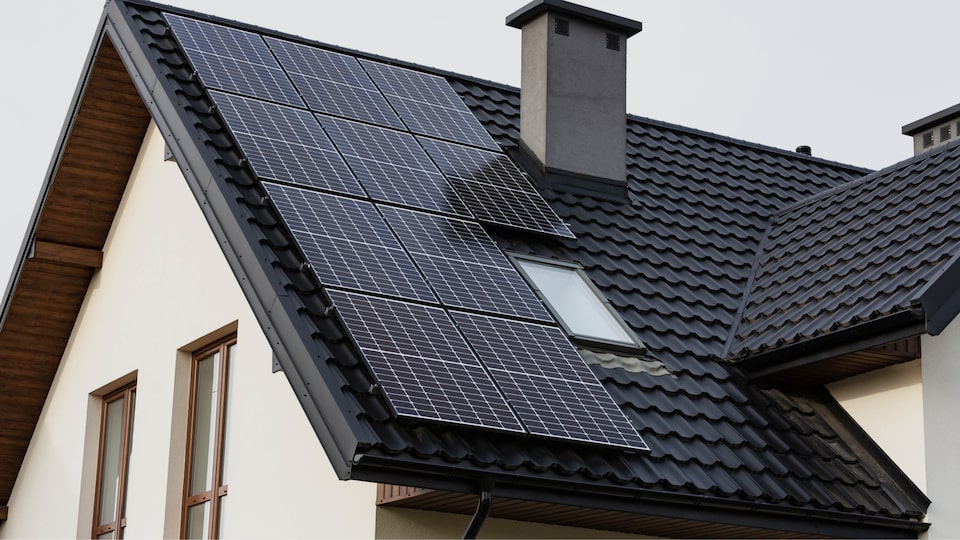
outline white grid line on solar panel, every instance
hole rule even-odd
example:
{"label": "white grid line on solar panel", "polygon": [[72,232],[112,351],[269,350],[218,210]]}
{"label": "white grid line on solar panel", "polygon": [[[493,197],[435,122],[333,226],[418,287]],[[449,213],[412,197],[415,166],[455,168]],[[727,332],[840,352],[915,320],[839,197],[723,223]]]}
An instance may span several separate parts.
{"label": "white grid line on solar panel", "polygon": [[480,226],[476,223],[381,205],[380,210],[444,304],[448,305],[547,321],[553,320],[542,304],[516,270]]}
{"label": "white grid line on solar panel", "polygon": [[590,385],[576,381],[569,381],[500,370],[490,370],[493,377],[531,434],[561,438],[638,450],[650,450],[634,427],[599,384]]}
{"label": "white grid line on solar panel", "polygon": [[298,106],[304,105],[296,90],[259,35],[249,32],[216,24],[165,13],[167,21],[183,48],[185,53],[206,86],[231,91]]}
{"label": "white grid line on solar panel", "polygon": [[639,435],[559,328],[550,326],[512,321],[484,315],[451,312],[452,317],[480,358],[488,368],[532,433],[557,436],[634,448],[646,448]]}
{"label": "white grid line on solar panel", "polygon": [[410,130],[415,132],[458,141],[495,150],[500,149],[498,145],[446,80],[439,76],[366,60],[359,61]]}
{"label": "white grid line on solar panel", "polygon": [[525,431],[495,385],[442,309],[339,291],[329,291],[329,295],[389,400],[399,415],[468,424],[519,432]]}
{"label": "white grid line on solar panel", "polygon": [[261,177],[357,195],[365,195],[363,190],[311,112],[253,99],[212,91],[210,94],[237,140],[244,155],[248,158],[255,173]]}
{"label": "white grid line on solar panel", "polygon": [[428,154],[448,177],[468,206],[481,221],[570,238],[574,238],[573,234],[514,163],[504,154],[472,148],[456,144],[417,137]]}
{"label": "white grid line on solar panel", "polygon": [[515,190],[501,189],[488,184],[455,178],[451,182],[459,194],[480,221],[493,224],[568,238],[576,238],[567,226],[544,201],[538,193],[528,193]]}
{"label": "white grid line on solar panel", "polygon": [[401,129],[406,128],[389,104],[354,57],[306,45],[265,37],[267,42],[311,109]]}
{"label": "white grid line on solar panel", "polygon": [[373,199],[444,212],[470,216],[469,212],[453,188],[410,134],[344,120],[318,115],[318,119],[361,183]]}
{"label": "white grid line on solar panel", "polygon": [[436,302],[436,298],[409,257],[370,203],[264,182],[264,187],[322,284],[362,290],[432,302]]}

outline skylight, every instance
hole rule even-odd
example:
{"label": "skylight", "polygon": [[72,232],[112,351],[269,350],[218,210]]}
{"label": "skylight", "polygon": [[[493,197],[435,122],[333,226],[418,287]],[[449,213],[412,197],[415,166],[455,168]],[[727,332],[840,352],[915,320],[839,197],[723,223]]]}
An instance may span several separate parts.
{"label": "skylight", "polygon": [[578,266],[551,260],[523,257],[515,257],[516,262],[525,276],[569,334],[574,337],[594,341],[633,346],[643,346],[640,341],[620,318]]}

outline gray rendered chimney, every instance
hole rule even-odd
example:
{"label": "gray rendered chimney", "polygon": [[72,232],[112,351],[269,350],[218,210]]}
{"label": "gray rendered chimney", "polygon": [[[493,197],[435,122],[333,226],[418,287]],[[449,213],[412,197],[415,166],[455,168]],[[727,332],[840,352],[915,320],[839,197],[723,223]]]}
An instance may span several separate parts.
{"label": "gray rendered chimney", "polygon": [[548,183],[578,186],[589,191],[623,192],[626,181],[626,40],[641,30],[642,23],[560,0],[535,0],[507,17],[506,25],[522,29],[521,118],[520,144],[524,153],[533,158]]}

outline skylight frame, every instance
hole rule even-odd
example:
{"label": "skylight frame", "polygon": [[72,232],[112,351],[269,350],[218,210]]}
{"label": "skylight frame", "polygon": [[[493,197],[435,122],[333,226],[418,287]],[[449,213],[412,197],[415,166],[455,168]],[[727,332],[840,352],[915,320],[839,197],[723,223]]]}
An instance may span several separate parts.
{"label": "skylight frame", "polygon": [[[645,350],[645,346],[642,341],[611,304],[578,263],[525,254],[507,253],[508,257],[528,284],[534,291],[550,312],[570,339],[577,343],[617,349]],[[525,262],[571,271],[588,290],[599,305],[607,312],[611,319],[623,332],[629,340],[625,341],[580,333],[574,330],[561,314],[557,307],[543,291],[539,285],[523,266]]]}

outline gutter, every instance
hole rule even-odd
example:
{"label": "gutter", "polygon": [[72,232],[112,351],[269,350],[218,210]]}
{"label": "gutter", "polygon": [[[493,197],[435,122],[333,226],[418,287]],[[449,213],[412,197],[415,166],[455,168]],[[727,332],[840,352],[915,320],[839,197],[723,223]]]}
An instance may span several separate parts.
{"label": "gutter", "polygon": [[595,481],[576,481],[559,475],[548,479],[517,474],[490,475],[490,468],[467,463],[435,464],[406,456],[382,454],[374,450],[356,457],[353,479],[463,493],[475,493],[477,482],[489,477],[492,483],[491,496],[639,515],[646,515],[725,525],[842,538],[913,538],[930,527],[930,523],[907,517],[897,518],[820,509],[727,499],[712,496],[683,494]]}

